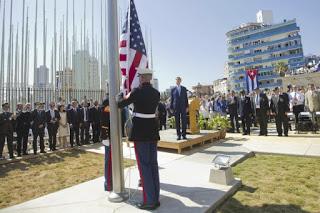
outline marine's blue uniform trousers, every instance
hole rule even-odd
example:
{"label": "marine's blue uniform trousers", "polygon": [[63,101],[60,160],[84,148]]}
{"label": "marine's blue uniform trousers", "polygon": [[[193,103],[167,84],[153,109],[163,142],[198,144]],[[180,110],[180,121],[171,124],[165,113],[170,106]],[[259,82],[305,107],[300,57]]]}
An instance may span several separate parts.
{"label": "marine's blue uniform trousers", "polygon": [[111,149],[111,145],[109,146],[105,146],[105,166],[104,171],[105,169],[104,177],[105,175],[105,181],[104,185],[105,191],[112,191],[113,186],[112,183],[112,166]]}
{"label": "marine's blue uniform trousers", "polygon": [[143,192],[143,204],[155,204],[159,202],[160,187],[159,176],[159,171],[157,159],[157,141],[149,142],[138,142],[134,142],[136,158],[140,175]]}

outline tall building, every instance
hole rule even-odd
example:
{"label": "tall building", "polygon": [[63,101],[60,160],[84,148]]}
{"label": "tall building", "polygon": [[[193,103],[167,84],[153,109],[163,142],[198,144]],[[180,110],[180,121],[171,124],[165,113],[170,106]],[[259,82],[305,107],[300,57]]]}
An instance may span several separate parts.
{"label": "tall building", "polygon": [[90,56],[89,52],[85,50],[80,50],[75,52],[75,54],[73,58],[74,62],[73,61],[74,67],[74,88],[77,89],[97,90],[100,89],[99,63],[98,60],[94,57]]}
{"label": "tall building", "polygon": [[273,17],[271,11],[259,11],[257,15],[257,22],[251,23],[243,24],[237,28],[226,33],[228,50],[228,79],[232,90],[238,91],[246,88],[246,80],[245,71],[251,69],[258,69],[258,80],[260,88],[273,88],[277,86],[282,86],[282,80],[279,75],[275,70],[275,67],[278,62],[283,62],[288,65],[289,70],[297,69],[304,65],[304,61],[303,50],[301,41],[301,37],[299,33],[300,29],[297,25],[296,20],[285,20],[281,23],[273,24]]}
{"label": "tall building", "polygon": [[157,78],[153,78],[151,82],[151,83],[153,87],[154,88],[158,90],[159,92],[159,83]]}
{"label": "tall building", "polygon": [[74,73],[72,69],[68,68],[64,69],[66,70],[61,71],[57,71],[56,74],[56,88],[59,89],[70,89],[74,88],[74,83],[73,79]]}
{"label": "tall building", "polygon": [[228,82],[227,78],[222,78],[224,79],[220,79],[213,81],[213,89],[215,93],[227,94],[228,92]]}
{"label": "tall building", "polygon": [[39,88],[45,88],[49,86],[49,70],[46,66],[42,65],[38,68],[37,68],[34,74],[34,87]]}

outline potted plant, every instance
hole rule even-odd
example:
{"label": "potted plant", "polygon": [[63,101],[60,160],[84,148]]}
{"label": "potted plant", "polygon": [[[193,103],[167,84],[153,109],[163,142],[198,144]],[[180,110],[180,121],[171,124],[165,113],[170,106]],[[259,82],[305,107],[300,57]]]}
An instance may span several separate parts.
{"label": "potted plant", "polygon": [[212,129],[220,130],[221,135],[220,136],[221,138],[225,138],[227,129],[230,128],[230,123],[227,117],[225,116],[217,115],[208,121],[208,126]]}

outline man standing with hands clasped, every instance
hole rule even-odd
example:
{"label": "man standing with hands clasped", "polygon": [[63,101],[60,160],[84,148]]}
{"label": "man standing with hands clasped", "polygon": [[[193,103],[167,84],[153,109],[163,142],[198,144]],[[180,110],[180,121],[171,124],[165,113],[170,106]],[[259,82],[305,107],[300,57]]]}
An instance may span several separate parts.
{"label": "man standing with hands clasped", "polygon": [[157,157],[157,141],[160,140],[158,123],[156,117],[156,112],[160,99],[160,94],[157,90],[153,88],[150,82],[152,78],[152,70],[148,69],[138,68],[137,72],[140,84],[138,88],[134,88],[124,99],[122,93],[120,93],[117,98],[118,106],[122,108],[131,104],[135,105],[134,106],[132,122],[132,128],[129,134],[129,140],[134,142],[135,152],[143,190],[143,202],[137,205],[138,208],[146,210],[154,210],[160,206],[159,197],[160,192],[159,171]]}
{"label": "man standing with hands clasped", "polygon": [[[188,104],[187,89],[183,86],[181,84],[181,77],[177,77],[176,80],[176,87],[174,87],[171,91],[171,97],[170,110],[174,112],[175,118],[176,127],[177,135],[177,140],[181,140],[181,137],[186,140],[187,115],[188,109]],[[181,131],[180,124],[180,118],[181,120],[182,125],[182,129]]]}

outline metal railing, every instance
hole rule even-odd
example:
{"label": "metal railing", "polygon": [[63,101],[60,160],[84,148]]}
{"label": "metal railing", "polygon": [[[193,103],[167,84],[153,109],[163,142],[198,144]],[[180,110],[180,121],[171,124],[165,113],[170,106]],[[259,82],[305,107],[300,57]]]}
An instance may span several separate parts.
{"label": "metal railing", "polygon": [[11,87],[13,88],[5,87],[0,87],[0,104],[8,102],[10,105],[11,109],[15,109],[16,103],[31,103],[33,107],[35,102],[43,102],[47,105],[50,101],[54,101],[57,103],[62,101],[65,103],[70,103],[72,99],[76,99],[80,102],[81,100],[85,99],[89,101],[92,100],[92,101],[99,100],[99,104],[105,96],[105,90],[73,89],[58,89],[48,88],[26,87]]}

